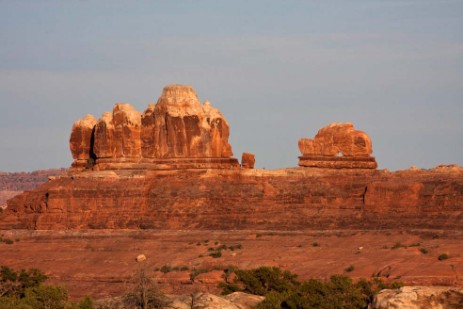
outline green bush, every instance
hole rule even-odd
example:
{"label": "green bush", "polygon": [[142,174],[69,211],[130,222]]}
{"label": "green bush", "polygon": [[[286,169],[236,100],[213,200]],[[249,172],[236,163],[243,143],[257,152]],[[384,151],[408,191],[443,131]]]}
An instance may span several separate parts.
{"label": "green bush", "polygon": [[[219,286],[222,290],[222,294],[227,294],[238,291],[265,296],[264,301],[258,304],[255,308],[259,309],[278,308],[303,308],[342,309],[367,308],[372,301],[375,294],[382,289],[387,288],[397,288],[401,286],[401,283],[386,284],[378,279],[371,281],[362,279],[355,283],[349,277],[338,275],[332,276],[328,282],[312,279],[302,282],[297,281],[297,276],[287,271],[283,271],[276,267],[262,267],[250,270],[241,270],[231,267],[230,270],[224,270],[224,276],[225,282],[220,283]],[[235,275],[233,282],[229,282],[230,274],[231,270]]]}
{"label": "green bush", "polygon": [[40,271],[32,268],[27,270],[23,269],[16,271],[6,266],[0,266],[0,289],[1,293],[0,302],[0,309],[93,309],[95,307],[91,298],[87,297],[81,300],[78,304],[68,301],[68,295],[67,290],[62,287],[51,285],[43,285],[43,283],[48,277]]}
{"label": "green bush", "polygon": [[22,300],[23,303],[29,305],[35,309],[64,309],[68,299],[67,291],[63,288],[58,286],[51,286],[39,285],[39,286],[27,289],[25,292],[25,296]]}

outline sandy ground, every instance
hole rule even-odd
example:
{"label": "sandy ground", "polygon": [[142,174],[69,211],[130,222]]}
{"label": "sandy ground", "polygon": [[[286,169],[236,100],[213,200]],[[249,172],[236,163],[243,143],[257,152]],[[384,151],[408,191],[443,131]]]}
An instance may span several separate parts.
{"label": "sandy ground", "polygon": [[[147,231],[95,230],[91,231],[0,231],[1,237],[14,240],[13,244],[0,243],[0,265],[7,265],[14,268],[38,268],[48,274],[51,282],[65,286],[69,289],[71,297],[90,295],[97,298],[121,295],[130,289],[135,274],[140,265],[134,259],[140,254],[147,256],[146,265],[147,273],[155,279],[164,292],[179,294],[194,291],[219,292],[217,286],[224,268],[231,264],[244,269],[267,265],[289,270],[299,275],[299,279],[326,278],[334,274],[345,274],[355,279],[378,276],[385,280],[398,280],[407,284],[422,285],[448,285],[463,286],[463,231],[433,231],[418,230],[410,231],[306,231],[296,232],[256,231]],[[208,255],[220,245],[235,246],[234,250],[222,250],[222,257],[214,258]],[[204,269],[209,272],[197,276],[194,282],[190,282],[189,275],[193,269]],[[166,273],[156,270],[166,266],[189,269],[181,271],[174,270]],[[440,261],[437,256],[447,253],[450,259]],[[345,271],[352,264],[353,271]]]}

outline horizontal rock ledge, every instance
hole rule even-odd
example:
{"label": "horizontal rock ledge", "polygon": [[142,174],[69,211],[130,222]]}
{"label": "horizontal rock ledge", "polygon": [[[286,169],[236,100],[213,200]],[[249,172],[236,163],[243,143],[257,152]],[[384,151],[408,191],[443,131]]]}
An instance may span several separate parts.
{"label": "horizontal rock ledge", "polygon": [[212,158],[208,157],[206,158],[167,158],[163,159],[159,158],[125,158],[121,159],[107,158],[102,158],[97,160],[97,164],[94,170],[118,170],[122,169],[135,170],[158,170],[181,169],[231,169],[240,168],[240,164],[236,158]]}
{"label": "horizontal rock ledge", "polygon": [[330,168],[339,169],[345,168],[362,169],[377,169],[377,163],[374,157],[349,157],[345,156],[341,157],[331,156],[315,156],[305,155],[299,157],[299,166],[304,167]]}

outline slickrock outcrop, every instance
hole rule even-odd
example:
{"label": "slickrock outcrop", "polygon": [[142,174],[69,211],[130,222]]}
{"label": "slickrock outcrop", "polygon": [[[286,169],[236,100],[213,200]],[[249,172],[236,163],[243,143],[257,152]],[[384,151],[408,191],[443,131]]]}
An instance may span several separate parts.
{"label": "slickrock outcrop", "polygon": [[207,101],[202,105],[192,87],[180,85],[169,85],[164,88],[157,104],[150,104],[142,115],[129,104],[117,103],[112,112],[104,113],[98,121],[88,115],[83,119],[76,122],[72,130],[70,144],[74,159],[73,168],[81,171],[86,165],[88,160],[94,156],[96,160],[95,170],[128,169],[171,169],[194,168],[235,168],[239,167],[238,161],[232,157],[232,148],[228,142],[229,132],[228,124],[222,114]]}
{"label": "slickrock outcrop", "polygon": [[330,168],[349,168],[372,169],[378,168],[374,157],[371,156],[372,150],[371,140],[367,134],[361,131],[355,130],[351,123],[333,123],[321,129],[320,129],[314,139],[308,139],[304,138],[299,140],[299,148],[302,154],[299,158],[299,166],[307,167]]}
{"label": "slickrock outcrop", "polygon": [[255,158],[254,154],[250,153],[248,153],[244,152],[242,155],[242,168],[249,169],[253,169],[254,167],[255,162]]}
{"label": "slickrock outcrop", "polygon": [[229,295],[221,297],[208,293],[194,293],[187,295],[183,295],[177,296],[172,299],[167,307],[170,308],[187,309],[192,308],[193,303],[194,308],[215,309],[251,309],[260,302],[263,301],[264,297],[256,295],[249,294],[238,292],[236,292]]}
{"label": "slickrock outcrop", "polygon": [[441,309],[445,308],[452,309],[463,308],[463,289],[451,287],[440,287],[410,286],[406,286],[396,290],[382,290],[376,295],[372,305],[372,309],[389,309],[393,308],[402,309]]}

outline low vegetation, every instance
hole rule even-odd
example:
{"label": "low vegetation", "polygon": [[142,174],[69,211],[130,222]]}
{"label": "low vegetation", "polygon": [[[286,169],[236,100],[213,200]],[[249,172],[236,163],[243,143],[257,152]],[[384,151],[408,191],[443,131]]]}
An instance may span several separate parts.
{"label": "low vegetation", "polygon": [[[305,281],[298,281],[297,275],[277,267],[261,267],[249,270],[242,270],[232,265],[223,269],[222,277],[224,281],[218,286],[222,288],[222,294],[228,294],[236,291],[265,296],[264,301],[257,305],[255,309],[302,308],[341,309],[368,308],[377,292],[382,289],[400,287],[401,283],[384,284],[378,277],[370,281],[364,279],[354,282],[347,276],[337,275],[331,276],[329,280],[323,281],[312,279]],[[37,269],[22,270],[16,271],[6,266],[0,266],[0,309],[119,309],[132,308],[137,309],[160,308],[168,308],[169,299],[161,292],[146,271],[146,264],[141,264],[133,279],[132,289],[122,297],[96,302],[89,297],[85,297],[75,302],[69,300],[67,290],[60,286],[44,284],[48,277]],[[193,269],[190,273],[190,279],[193,284],[197,276],[209,271],[205,269]],[[353,264],[348,267],[353,270]]]}
{"label": "low vegetation", "polygon": [[[228,294],[238,291],[265,296],[265,300],[257,305],[256,309],[288,308],[319,308],[323,309],[334,308],[341,309],[368,308],[372,301],[375,294],[381,290],[387,288],[397,288],[403,285],[397,282],[390,284],[383,283],[380,279],[376,278],[371,281],[362,279],[355,283],[348,277],[340,275],[331,276],[328,281],[323,281],[312,279],[302,282],[297,280],[297,276],[288,271],[284,271],[276,267],[261,267],[256,269],[246,270],[242,270],[234,268],[228,268],[224,270],[224,281],[218,285],[222,288],[222,294]],[[234,273],[234,278],[230,282],[231,273]]]}
{"label": "low vegetation", "polygon": [[1,237],[0,235],[0,243],[4,243],[10,245],[14,243],[14,241],[12,239],[6,238],[2,235]]}
{"label": "low vegetation", "polygon": [[43,283],[47,280],[47,276],[37,269],[23,269],[16,271],[6,266],[0,266],[0,309],[91,309],[95,308],[93,300],[88,296],[77,302],[68,301],[68,293],[63,287],[52,285],[46,285]]}
{"label": "low vegetation", "polygon": [[443,254],[442,254],[438,256],[438,260],[440,261],[449,259],[449,255],[445,253]]}

